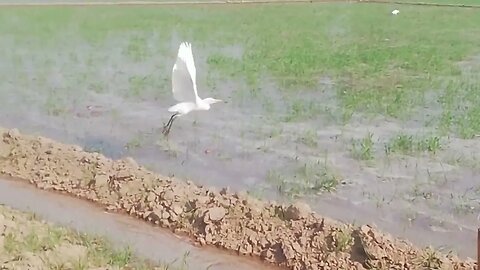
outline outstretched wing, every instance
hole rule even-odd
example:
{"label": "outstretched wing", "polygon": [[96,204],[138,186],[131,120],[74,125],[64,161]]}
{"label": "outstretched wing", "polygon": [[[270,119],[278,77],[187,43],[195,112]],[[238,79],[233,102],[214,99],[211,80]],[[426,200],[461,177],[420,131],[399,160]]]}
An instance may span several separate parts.
{"label": "outstretched wing", "polygon": [[180,102],[196,102],[197,93],[196,80],[196,70],[192,53],[191,44],[187,42],[180,43],[176,62],[173,67],[172,72],[172,89],[173,95],[176,100]]}

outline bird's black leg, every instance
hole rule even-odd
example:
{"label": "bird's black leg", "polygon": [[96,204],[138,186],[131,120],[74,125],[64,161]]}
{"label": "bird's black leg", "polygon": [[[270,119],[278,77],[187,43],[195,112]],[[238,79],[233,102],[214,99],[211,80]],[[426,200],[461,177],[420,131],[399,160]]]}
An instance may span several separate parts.
{"label": "bird's black leg", "polygon": [[178,114],[179,113],[176,113],[172,115],[169,120],[167,124],[165,125],[164,126],[162,133],[165,135],[163,136],[168,136],[169,133],[174,120]]}
{"label": "bird's black leg", "polygon": [[172,117],[169,125],[167,126],[165,132],[164,130],[164,135],[167,136],[168,136],[171,128],[174,121],[175,118],[176,120],[176,117]]}
{"label": "bird's black leg", "polygon": [[164,126],[164,127],[168,127],[173,120],[173,118],[174,118],[176,114],[173,114],[170,118],[167,124],[165,125]]}
{"label": "bird's black leg", "polygon": [[170,129],[170,126],[173,121],[173,119],[175,116],[175,114],[173,114],[170,118],[167,124],[165,125],[164,125],[162,133],[166,136],[166,134],[167,136]]}

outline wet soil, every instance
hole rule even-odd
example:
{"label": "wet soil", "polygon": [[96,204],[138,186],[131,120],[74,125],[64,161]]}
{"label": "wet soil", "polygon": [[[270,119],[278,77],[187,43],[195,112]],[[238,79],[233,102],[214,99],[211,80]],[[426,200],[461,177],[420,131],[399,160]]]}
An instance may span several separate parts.
{"label": "wet soil", "polygon": [[166,229],[156,228],[133,217],[116,213],[106,212],[93,203],[56,192],[41,190],[25,181],[18,179],[5,179],[0,179],[0,203],[24,212],[33,213],[35,217],[48,221],[56,225],[60,225],[91,236],[102,236],[114,244],[116,249],[129,248],[141,258],[146,259],[153,265],[160,265],[175,269],[187,269],[194,270],[215,269],[219,270],[226,269],[251,270],[256,269],[278,269],[274,267],[266,267],[260,261],[256,261],[249,258],[243,258],[215,248],[198,247],[187,237],[181,237]]}
{"label": "wet soil", "polygon": [[474,269],[474,261],[462,260],[451,254],[443,254],[434,250],[417,248],[408,242],[378,231],[374,226],[366,225],[357,226],[347,225],[321,216],[311,210],[307,203],[299,202],[287,205],[257,200],[242,192],[237,192],[198,185],[190,181],[186,182],[156,174],[139,165],[131,158],[112,160],[98,153],[86,152],[79,146],[63,144],[44,137],[24,135],[15,129],[3,131],[0,147],[0,172],[5,175],[27,180],[39,188],[62,192],[103,205],[108,211],[125,213],[180,234],[189,236],[200,245],[209,245],[260,258],[267,263],[293,269],[418,269],[426,267],[441,269]]}

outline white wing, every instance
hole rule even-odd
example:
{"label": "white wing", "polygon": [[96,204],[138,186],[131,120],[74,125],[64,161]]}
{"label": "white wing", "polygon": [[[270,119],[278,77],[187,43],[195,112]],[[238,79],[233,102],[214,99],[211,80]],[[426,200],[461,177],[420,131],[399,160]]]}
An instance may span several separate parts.
{"label": "white wing", "polygon": [[173,67],[172,72],[172,89],[173,95],[176,100],[180,102],[196,102],[196,97],[198,97],[196,83],[196,70],[192,53],[191,44],[187,42],[180,43],[176,62]]}

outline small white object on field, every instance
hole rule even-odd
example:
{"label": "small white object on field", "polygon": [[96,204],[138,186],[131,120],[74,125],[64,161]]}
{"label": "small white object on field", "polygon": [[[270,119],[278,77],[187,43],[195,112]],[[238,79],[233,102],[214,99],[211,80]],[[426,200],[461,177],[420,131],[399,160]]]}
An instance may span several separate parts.
{"label": "small white object on field", "polygon": [[162,133],[166,136],[168,136],[170,129],[175,118],[187,114],[192,111],[199,110],[209,110],[212,103],[224,102],[219,99],[210,98],[201,99],[198,95],[196,81],[196,69],[193,56],[191,44],[187,42],[182,42],[179,47],[176,61],[172,70],[172,92],[175,100],[180,101],[175,105],[170,107],[167,111],[174,113],[171,117],[166,125],[165,125]]}
{"label": "small white object on field", "polygon": [[393,13],[391,14],[396,15],[400,13],[400,11],[396,9],[391,12]]}

